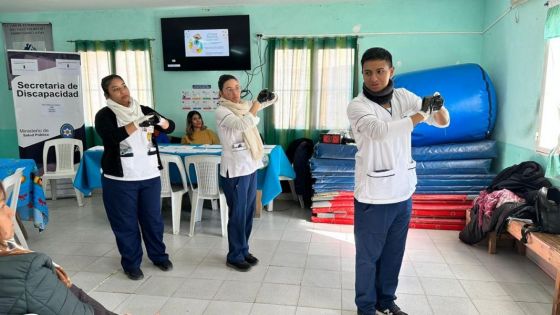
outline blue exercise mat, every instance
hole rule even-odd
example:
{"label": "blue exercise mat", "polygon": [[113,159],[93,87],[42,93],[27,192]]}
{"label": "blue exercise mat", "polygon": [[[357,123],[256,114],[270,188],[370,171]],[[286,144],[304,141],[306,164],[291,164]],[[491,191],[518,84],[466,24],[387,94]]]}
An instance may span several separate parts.
{"label": "blue exercise mat", "polygon": [[350,172],[354,173],[355,165],[355,160],[344,160],[324,159],[310,158],[310,166],[312,174],[316,171],[336,173],[337,172]]}
{"label": "blue exercise mat", "polygon": [[[412,155],[414,160],[419,161],[452,160],[482,159],[493,158],[497,157],[497,147],[494,140],[484,140],[465,143],[457,143],[412,147]],[[315,146],[314,157],[322,159],[348,159],[353,160],[357,151],[357,146],[352,145],[328,144],[319,143]]]}
{"label": "blue exercise mat", "polygon": [[437,91],[441,94],[445,101],[445,106],[451,115],[451,123],[449,127],[443,129],[421,124],[415,128],[412,137],[412,146],[422,146],[436,144],[474,141],[486,139],[494,127],[497,107],[495,90],[487,73],[478,64],[462,64],[395,75],[394,80],[395,87],[403,87],[407,89],[421,97],[432,95]]}
{"label": "blue exercise mat", "polygon": [[431,161],[417,162],[416,169],[417,174],[422,175],[456,174],[490,174],[491,159],[475,159],[473,160],[464,160],[442,161]]}
{"label": "blue exercise mat", "polygon": [[415,161],[455,160],[484,159],[496,158],[498,154],[496,144],[494,140],[483,140],[481,141],[477,141],[465,143],[461,143],[443,144],[426,146],[414,147],[412,149],[412,155]]}

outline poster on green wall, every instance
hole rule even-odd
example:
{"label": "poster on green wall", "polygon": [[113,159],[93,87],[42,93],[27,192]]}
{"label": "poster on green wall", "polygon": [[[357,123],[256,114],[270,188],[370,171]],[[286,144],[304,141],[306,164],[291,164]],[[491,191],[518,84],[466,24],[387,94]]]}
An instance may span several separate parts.
{"label": "poster on green wall", "polygon": [[[6,50],[19,50],[42,51],[53,51],[52,25],[49,23],[2,23],[2,25],[4,36],[4,46]],[[8,86],[11,90],[10,80],[8,80]]]}

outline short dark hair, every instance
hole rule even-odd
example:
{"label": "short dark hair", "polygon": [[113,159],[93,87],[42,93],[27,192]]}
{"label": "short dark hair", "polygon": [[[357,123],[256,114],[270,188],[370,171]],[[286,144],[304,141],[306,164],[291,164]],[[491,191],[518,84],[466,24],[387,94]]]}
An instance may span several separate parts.
{"label": "short dark hair", "polygon": [[102,78],[101,82],[101,86],[104,93],[107,98],[109,95],[109,93],[108,88],[111,82],[115,79],[119,79],[123,81],[124,83],[124,81],[121,76],[114,74],[112,74]]}
{"label": "short dark hair", "polygon": [[224,74],[219,77],[218,84],[219,90],[222,91],[224,84],[229,80],[233,79],[237,81],[239,80],[234,76],[229,74]]}
{"label": "short dark hair", "polygon": [[367,50],[363,53],[361,60],[361,66],[363,67],[364,63],[371,60],[382,60],[386,61],[389,65],[391,67],[393,67],[392,57],[391,53],[387,50],[383,48],[379,47],[375,47]]}

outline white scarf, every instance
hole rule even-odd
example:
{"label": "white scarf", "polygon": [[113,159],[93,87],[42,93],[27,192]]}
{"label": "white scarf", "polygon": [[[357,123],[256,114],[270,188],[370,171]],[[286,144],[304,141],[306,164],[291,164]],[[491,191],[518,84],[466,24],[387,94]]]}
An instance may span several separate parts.
{"label": "white scarf", "polygon": [[[264,154],[264,148],[263,143],[258,130],[256,126],[254,126],[244,131],[243,132],[243,138],[245,143],[250,150],[254,161],[261,160]],[[241,103],[235,103],[221,97],[218,102],[220,106],[224,106],[233,112],[236,116],[241,117],[249,113],[250,107],[250,103],[242,101]]]}
{"label": "white scarf", "polygon": [[117,120],[121,126],[126,125],[136,120],[144,115],[141,110],[139,103],[131,97],[130,105],[127,107],[117,103],[110,98],[106,100],[108,107],[113,111],[117,118]]}

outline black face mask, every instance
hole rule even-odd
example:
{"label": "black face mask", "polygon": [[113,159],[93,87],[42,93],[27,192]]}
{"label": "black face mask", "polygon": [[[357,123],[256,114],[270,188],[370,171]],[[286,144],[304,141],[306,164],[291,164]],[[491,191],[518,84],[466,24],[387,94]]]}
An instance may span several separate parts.
{"label": "black face mask", "polygon": [[380,105],[388,104],[392,100],[393,92],[393,83],[392,79],[391,79],[386,87],[382,90],[378,92],[375,92],[367,88],[365,84],[363,84],[363,94],[370,100]]}

